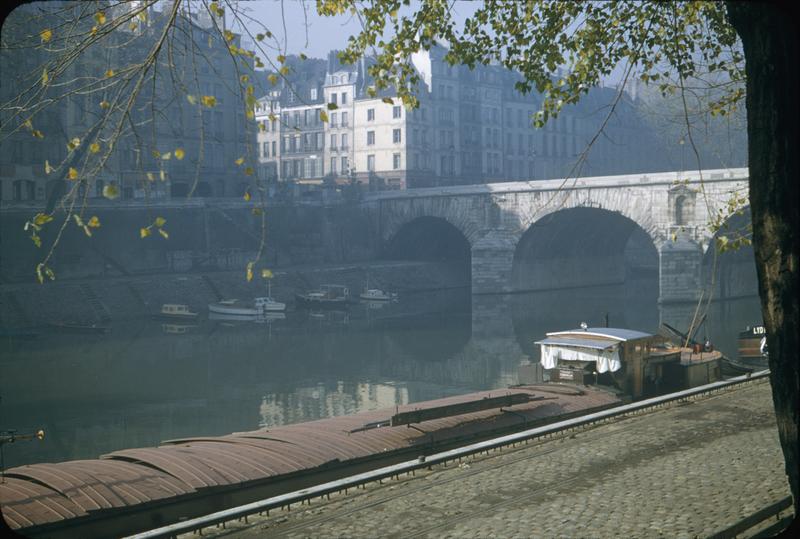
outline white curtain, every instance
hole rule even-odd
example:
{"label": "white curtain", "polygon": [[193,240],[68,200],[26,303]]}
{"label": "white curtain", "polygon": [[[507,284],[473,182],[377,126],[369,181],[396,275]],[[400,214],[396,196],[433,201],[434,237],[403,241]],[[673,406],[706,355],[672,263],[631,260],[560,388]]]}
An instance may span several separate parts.
{"label": "white curtain", "polygon": [[580,349],[541,344],[541,358],[540,362],[545,369],[550,369],[555,368],[558,360],[595,362],[597,372],[602,373],[610,371],[615,372],[621,368],[621,364],[617,345],[610,349],[602,350]]}

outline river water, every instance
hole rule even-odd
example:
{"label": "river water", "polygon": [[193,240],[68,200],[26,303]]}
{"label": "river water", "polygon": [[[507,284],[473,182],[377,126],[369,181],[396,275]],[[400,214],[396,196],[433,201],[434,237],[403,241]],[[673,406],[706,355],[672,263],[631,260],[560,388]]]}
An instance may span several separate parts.
{"label": "river water", "polygon": [[[91,458],[122,448],[152,446],[169,439],[219,435],[410,403],[518,383],[520,364],[538,363],[538,349],[533,343],[547,332],[576,328],[583,320],[592,326],[610,325],[655,333],[661,320],[685,329],[694,315],[695,305],[660,306],[657,302],[657,285],[652,278],[618,285],[499,296],[471,296],[466,289],[410,294],[386,305],[355,305],[346,312],[288,312],[285,318],[259,323],[200,322],[196,327],[176,328],[151,319],[130,320],[105,335],[46,334],[30,339],[4,337],[0,349],[0,429],[16,429],[22,433],[45,429],[44,441],[22,441],[4,446],[5,468],[29,463]],[[761,323],[758,297],[710,303],[707,321],[698,331],[730,357],[736,357],[736,336],[745,326]]]}

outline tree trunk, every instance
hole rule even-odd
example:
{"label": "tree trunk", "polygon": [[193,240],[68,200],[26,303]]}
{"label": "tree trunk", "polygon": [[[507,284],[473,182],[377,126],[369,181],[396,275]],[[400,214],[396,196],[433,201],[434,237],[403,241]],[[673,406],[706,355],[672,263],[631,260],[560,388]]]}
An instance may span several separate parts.
{"label": "tree trunk", "polygon": [[779,5],[762,3],[727,2],[729,20],[742,40],[746,62],[746,92],[750,201],[752,214],[753,240],[763,317],[767,333],[771,385],[779,435],[785,459],[785,468],[794,500],[795,514],[800,514],[798,468],[798,396],[800,390],[798,367],[800,320],[798,316],[798,242],[798,182],[798,108],[797,43],[793,16]]}

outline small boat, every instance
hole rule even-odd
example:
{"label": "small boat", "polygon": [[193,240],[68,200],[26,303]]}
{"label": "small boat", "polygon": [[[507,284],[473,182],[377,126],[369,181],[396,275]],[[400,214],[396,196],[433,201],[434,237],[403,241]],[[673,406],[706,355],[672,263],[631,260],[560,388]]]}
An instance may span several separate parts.
{"label": "small boat", "polygon": [[381,302],[397,300],[398,296],[397,293],[391,292],[387,292],[380,289],[365,289],[359,296],[362,300],[371,301],[379,301]]}
{"label": "small boat", "polygon": [[166,323],[162,324],[162,333],[169,334],[184,334],[190,332],[198,327],[197,325],[175,324]]}
{"label": "small boat", "polygon": [[82,324],[66,322],[51,322],[47,325],[59,331],[73,333],[95,333],[102,334],[110,332],[111,330],[110,326],[95,324]]}
{"label": "small boat", "polygon": [[198,318],[198,313],[191,311],[188,305],[182,304],[163,304],[159,313],[154,316],[160,318],[179,319],[192,320]]}
{"label": "small boat", "polygon": [[321,285],[319,289],[307,292],[304,294],[295,294],[295,300],[299,306],[315,308],[329,308],[346,306],[349,302],[349,290],[346,286],[340,285]]}
{"label": "small boat", "polygon": [[265,313],[270,312],[281,312],[285,310],[286,304],[277,301],[270,297],[257,297],[250,303],[243,303],[236,299],[222,300],[216,303],[209,304],[208,308],[210,313],[232,316],[252,317],[261,316]]}
{"label": "small boat", "polygon": [[766,348],[761,344],[765,344],[766,330],[763,325],[757,325],[755,326],[749,326],[743,331],[739,333],[737,342],[738,356],[740,360],[763,360],[766,356],[765,352]]}

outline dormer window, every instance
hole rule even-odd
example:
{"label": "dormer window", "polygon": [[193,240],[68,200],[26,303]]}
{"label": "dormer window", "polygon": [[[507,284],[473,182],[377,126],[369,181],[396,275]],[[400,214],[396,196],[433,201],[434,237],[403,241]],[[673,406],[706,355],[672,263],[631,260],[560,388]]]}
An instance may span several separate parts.
{"label": "dormer window", "polygon": [[312,100],[316,100],[317,98],[317,89],[315,88],[311,88],[310,91],[310,99]]}

